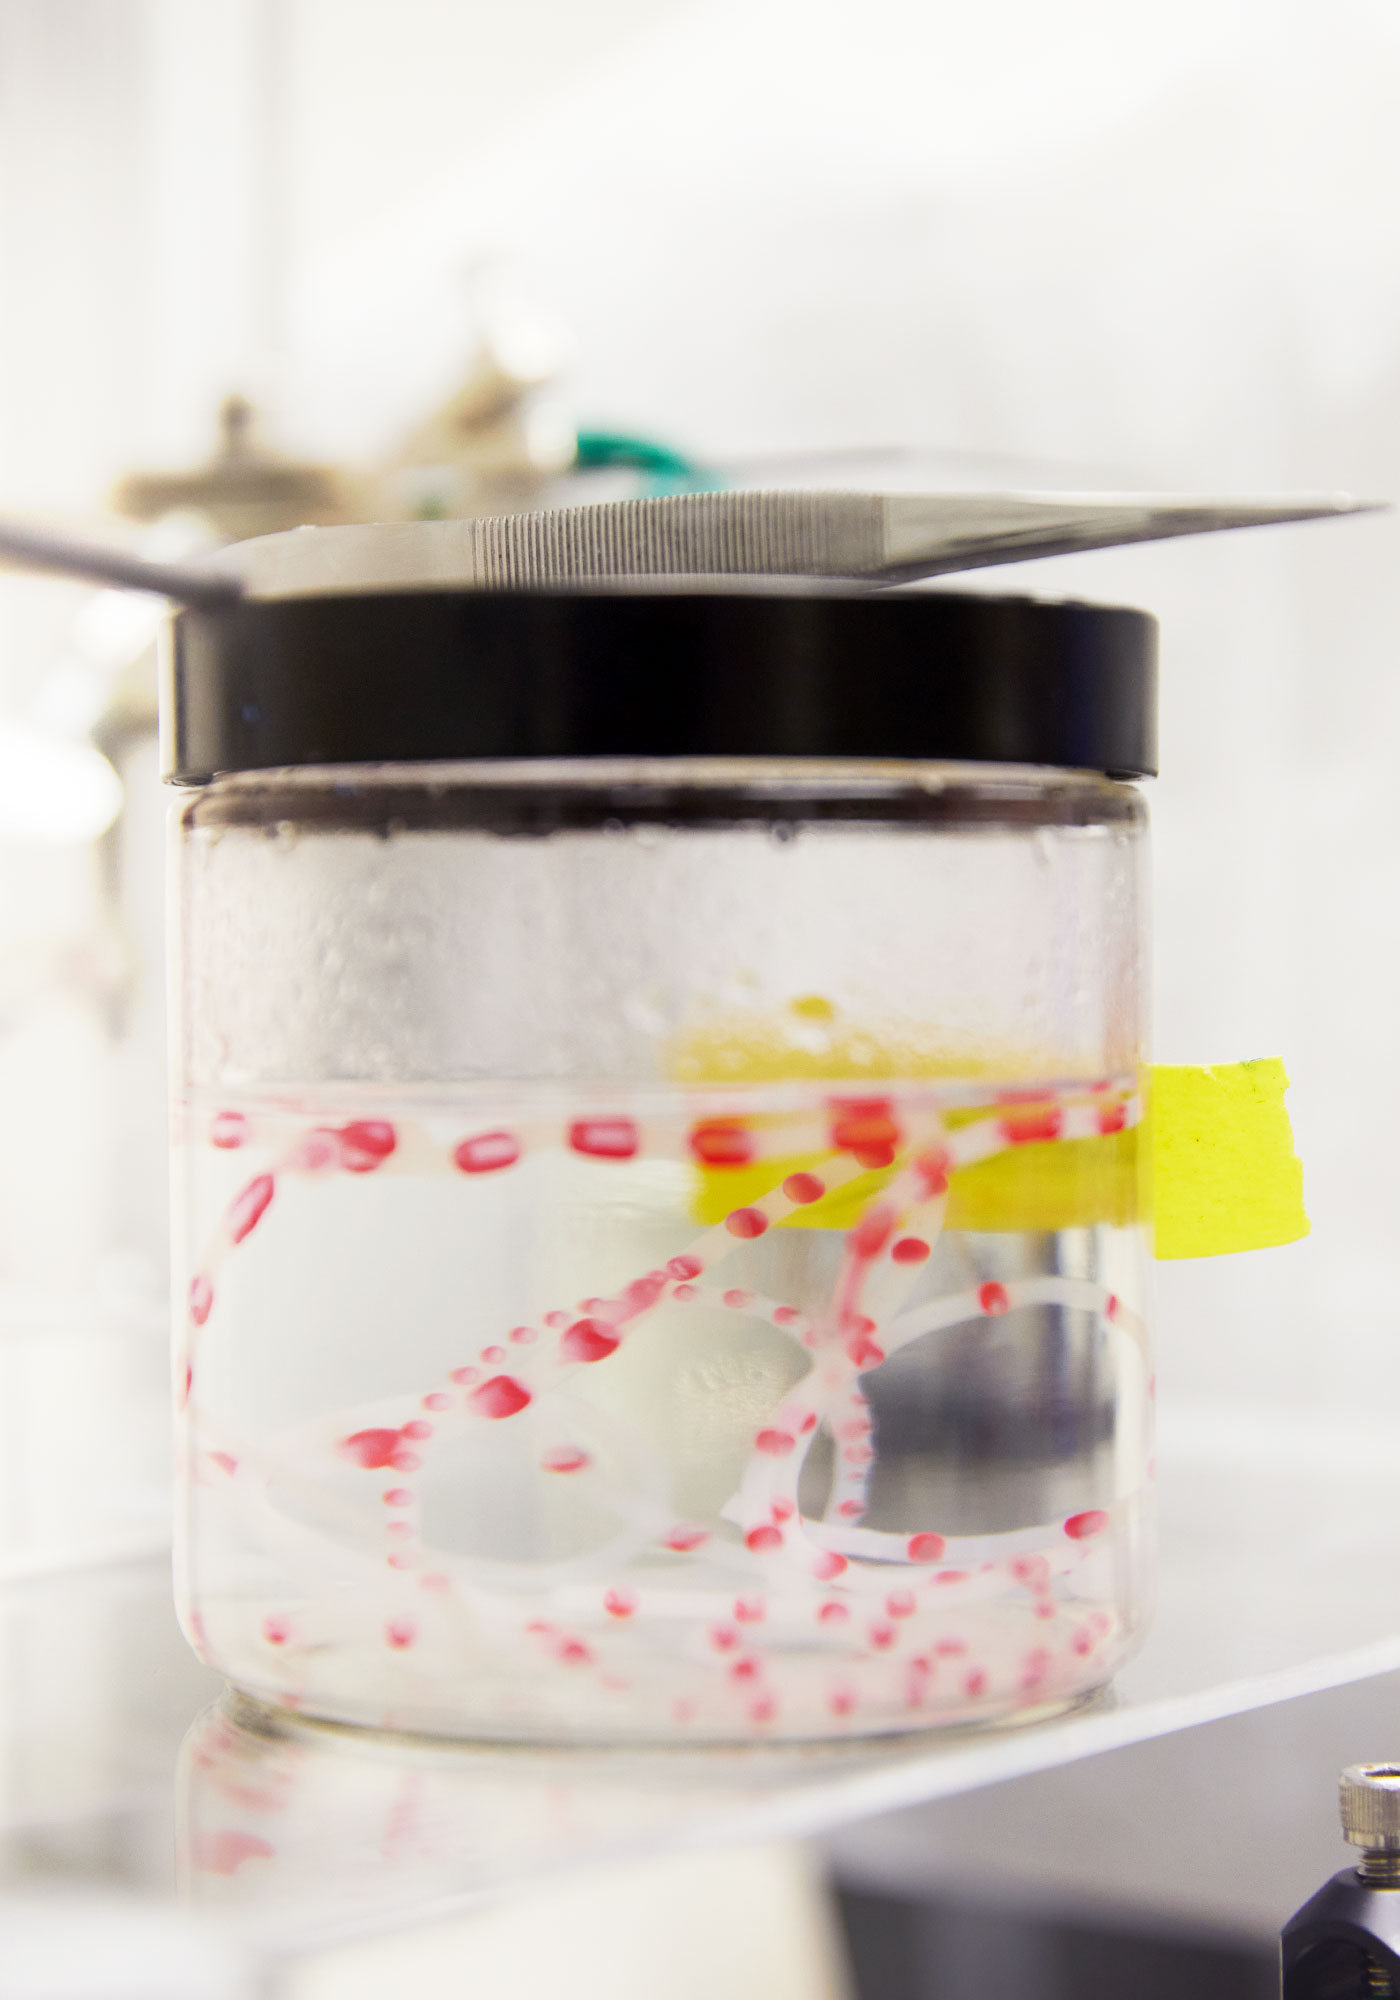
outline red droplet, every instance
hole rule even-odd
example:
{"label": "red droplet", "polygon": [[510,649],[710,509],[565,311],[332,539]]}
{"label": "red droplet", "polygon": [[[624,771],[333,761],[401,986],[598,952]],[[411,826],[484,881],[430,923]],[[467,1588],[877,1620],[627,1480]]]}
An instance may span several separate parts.
{"label": "red droplet", "polygon": [[1065,1534],[1074,1540],[1083,1540],[1098,1534],[1109,1525],[1109,1517],[1106,1511],[1099,1509],[1090,1509],[1068,1517],[1064,1525]]}
{"label": "red droplet", "polygon": [[750,1718],[755,1724],[762,1725],[772,1722],[776,1718],[778,1705],[776,1699],[770,1694],[762,1694],[750,1705],[749,1712]]}
{"label": "red droplet", "polygon": [[530,1392],[516,1379],[504,1374],[487,1379],[467,1397],[468,1406],[477,1414],[487,1419],[498,1420],[512,1417],[528,1406],[531,1400]]}
{"label": "red droplet", "polygon": [[710,1636],[712,1645],[718,1650],[724,1652],[733,1650],[739,1643],[739,1634],[730,1626],[720,1626],[712,1629]]}
{"label": "red droplet", "polygon": [[405,1649],[413,1644],[417,1635],[416,1628],[412,1621],[407,1619],[395,1619],[388,1622],[384,1629],[385,1642],[393,1649]]}
{"label": "red droplet", "polygon": [[736,1288],[727,1290],[722,1294],[722,1303],[728,1308],[735,1310],[741,1310],[747,1307],[751,1302],[751,1294]]}
{"label": "red droplet", "polygon": [[1117,1321],[1121,1310],[1121,1302],[1116,1294],[1110,1293],[1106,1300],[1104,1309],[1105,1317],[1112,1323]]}
{"label": "red droplet", "polygon": [[568,1328],[560,1341],[560,1352],[566,1360],[586,1364],[599,1362],[613,1353],[620,1344],[619,1337],[607,1323],[596,1318],[585,1318],[577,1321]]}
{"label": "red droplet", "polygon": [[183,1409],[187,1404],[192,1390],[193,1372],[191,1364],[186,1362],[179,1380],[176,1396],[178,1408]]}
{"label": "red droplet", "polygon": [[774,1520],[781,1523],[791,1518],[795,1511],[794,1503],[786,1499],[780,1498],[773,1500],[770,1511]]}
{"label": "red droplet", "polygon": [[734,1166],[746,1164],[754,1158],[756,1145],[753,1135],[741,1124],[722,1120],[712,1120],[697,1124],[690,1136],[690,1147],[696,1158],[705,1164],[715,1166]]}
{"label": "red droplet", "polygon": [[1063,1127],[1063,1114],[1057,1105],[1038,1105],[1009,1112],[998,1121],[998,1129],[1004,1140],[1011,1145],[1050,1141],[1058,1138]]}
{"label": "red droplet", "polygon": [[192,1858],[197,1869],[203,1872],[232,1877],[247,1860],[273,1857],[275,1850],[272,1844],[261,1836],[235,1829],[196,1832],[192,1841]]}
{"label": "red droplet", "polygon": [[635,1122],[627,1118],[615,1117],[578,1120],[570,1124],[568,1134],[569,1145],[575,1152],[591,1157],[613,1159],[630,1159],[639,1150],[639,1136]]}
{"label": "red droplet", "polygon": [[830,1135],[834,1149],[853,1152],[862,1166],[883,1167],[891,1165],[900,1137],[899,1128],[891,1114],[892,1108],[888,1099],[838,1101],[835,1106]]}
{"label": "red droplet", "polygon": [[495,1365],[506,1359],[505,1349],[498,1345],[492,1345],[483,1349],[481,1357],[484,1363]]}
{"label": "red droplet", "polygon": [[944,1553],[946,1546],[945,1538],[937,1533],[925,1532],[911,1536],[906,1545],[906,1554],[911,1561],[919,1563],[938,1561]]}
{"label": "red droplet", "polygon": [[783,1544],[783,1533],[777,1526],[762,1524],[750,1530],[745,1537],[746,1546],[753,1552],[766,1552],[778,1549]]}
{"label": "red droplet", "polygon": [[879,1650],[887,1650],[894,1645],[897,1635],[895,1628],[891,1625],[876,1622],[869,1629],[869,1638],[872,1646]]}
{"label": "red droplet", "polygon": [[763,1429],[755,1437],[755,1446],[758,1451],[774,1456],[785,1456],[794,1449],[795,1439],[788,1433],[773,1429]]}
{"label": "red droplet", "polygon": [[463,1366],[449,1371],[449,1379],[463,1386],[470,1386],[480,1380],[480,1369],[470,1366]]}
{"label": "red droplet", "polygon": [[[431,1438],[434,1433],[432,1424],[417,1418],[403,1425],[401,1434],[406,1438],[419,1441]],[[440,1406],[445,1405],[448,1399],[443,1398]]]}
{"label": "red droplet", "polygon": [[685,1254],[671,1258],[665,1268],[669,1277],[676,1280],[690,1280],[699,1276],[703,1268],[701,1260],[693,1255]]}
{"label": "red droplet", "polygon": [[848,1241],[852,1251],[857,1257],[867,1261],[876,1258],[888,1242],[895,1226],[895,1212],[887,1203],[881,1203],[869,1212],[848,1234]]}
{"label": "red droplet", "polygon": [[1044,1587],[1050,1575],[1048,1560],[1039,1553],[1015,1558],[1010,1565],[1011,1574],[1017,1581],[1036,1587]]}
{"label": "red droplet", "polygon": [[980,1669],[973,1669],[965,1675],[963,1683],[964,1693],[971,1698],[976,1698],[985,1693],[987,1685],[987,1677],[984,1671]]}
{"label": "red droplet", "polygon": [[397,1519],[392,1519],[385,1524],[385,1531],[387,1535],[397,1538],[411,1537],[415,1531],[409,1522]]}
{"label": "red droplet", "polygon": [[247,1136],[247,1119],[242,1112],[231,1110],[217,1112],[212,1118],[209,1131],[209,1141],[215,1148],[235,1150],[244,1144]]}
{"label": "red droplet", "polygon": [[341,1440],[336,1448],[340,1456],[365,1469],[377,1469],[393,1465],[401,1444],[400,1431],[383,1428],[373,1428],[354,1433]]}
{"label": "red droplet", "polygon": [[855,1499],[849,1499],[840,1503],[838,1512],[842,1517],[853,1518],[862,1515],[865,1510],[864,1503]]}
{"label": "red droplet", "polygon": [[404,1488],[386,1489],[381,1496],[383,1503],[387,1506],[399,1508],[411,1506],[413,1502],[413,1496],[411,1490]]}
{"label": "red droplet", "polygon": [[1009,1311],[1010,1307],[1009,1295],[1005,1286],[995,1281],[988,1281],[979,1287],[977,1297],[980,1310],[987,1315],[1001,1315]]}
{"label": "red droplet", "polygon": [[680,1524],[671,1529],[663,1538],[663,1545],[674,1551],[685,1553],[697,1549],[710,1539],[709,1531],[692,1525]]}
{"label": "red droplet", "polygon": [[275,1183],[272,1174],[262,1174],[252,1180],[235,1199],[229,1210],[227,1224],[231,1241],[238,1245],[247,1237],[266,1211],[273,1198]]}
{"label": "red droplet", "polygon": [[813,1573],[820,1581],[829,1581],[841,1575],[848,1567],[847,1559],[836,1551],[823,1551],[816,1559],[813,1565]]}
{"label": "red droplet", "polygon": [[553,1311],[545,1315],[545,1324],[551,1328],[558,1329],[566,1327],[569,1323],[570,1318],[569,1314],[561,1311]]}
{"label": "red droplet", "polygon": [[422,1407],[436,1412],[448,1409],[451,1405],[451,1398],[446,1392],[431,1392],[421,1399]]}
{"label": "red droplet", "polygon": [[969,1573],[955,1568],[939,1571],[933,1580],[938,1585],[947,1585],[960,1583],[966,1581]]}
{"label": "red droplet", "polygon": [[890,1254],[893,1261],[900,1264],[916,1264],[926,1260],[930,1254],[930,1246],[924,1239],[913,1237],[902,1237],[893,1243]]}
{"label": "red droplet", "polygon": [[896,1591],[889,1594],[886,1599],[886,1613],[893,1618],[907,1618],[913,1615],[916,1609],[914,1596],[909,1591]]}
{"label": "red droplet", "polygon": [[586,1468],[591,1462],[590,1454],[577,1446],[564,1445],[552,1448],[543,1454],[540,1461],[542,1469],[553,1473],[570,1474]]}
{"label": "red droplet", "polygon": [[303,1136],[296,1146],[290,1163],[299,1171],[305,1173],[321,1173],[340,1166],[342,1154],[341,1141],[338,1132],[323,1128],[316,1128]]}
{"label": "red droplet", "polygon": [[684,1303],[692,1302],[700,1296],[698,1288],[690,1284],[682,1284],[677,1287],[673,1296],[676,1301]]}
{"label": "red droplet", "polygon": [[389,1461],[390,1467],[405,1473],[410,1473],[421,1469],[422,1460],[419,1456],[401,1446],[394,1453]]}
{"label": "red droplet", "polygon": [[782,1184],[782,1191],[787,1198],[797,1205],[808,1205],[820,1200],[826,1191],[824,1182],[814,1174],[799,1171],[787,1177]]}
{"label": "red droplet", "polygon": [[824,1624],[844,1623],[850,1616],[848,1607],[842,1601],[830,1600],[821,1605],[817,1613],[818,1621]]}
{"label": "red droplet", "polygon": [[291,1636],[290,1621],[283,1617],[271,1615],[264,1618],[262,1625],[263,1637],[269,1644],[279,1646],[286,1644]]}
{"label": "red droplet", "polygon": [[768,1218],[757,1207],[742,1207],[731,1212],[725,1219],[725,1228],[734,1236],[743,1239],[754,1239],[765,1233],[769,1226]]}
{"label": "red droplet", "polygon": [[395,1551],[389,1554],[386,1558],[387,1566],[402,1571],[412,1567],[413,1558],[409,1554]]}
{"label": "red droplet", "polygon": [[801,1433],[805,1435],[817,1428],[818,1419],[815,1412],[809,1412],[801,1426]]}
{"label": "red droplet", "polygon": [[189,1290],[189,1318],[195,1326],[203,1326],[208,1320],[214,1300],[213,1286],[209,1278],[201,1273],[192,1278]]}
{"label": "red droplet", "polygon": [[512,1343],[524,1345],[532,1344],[538,1340],[538,1334],[535,1329],[527,1325],[520,1325],[511,1329],[508,1338]]}
{"label": "red droplet", "polygon": [[1092,1651],[1094,1644],[1094,1638],[1091,1632],[1086,1628],[1080,1627],[1071,1636],[1071,1648],[1077,1655],[1085,1656]]}
{"label": "red droplet", "polygon": [[738,1682],[747,1682],[757,1680],[761,1673],[760,1661],[752,1657],[741,1657],[733,1662],[728,1670],[731,1679]]}
{"label": "red droplet", "polygon": [[208,1453],[209,1460],[230,1476],[237,1474],[238,1462],[235,1457],[221,1450],[213,1450]]}
{"label": "red droplet", "polygon": [[792,1307],[784,1305],[776,1308],[773,1314],[774,1324],[784,1327],[792,1327],[801,1322],[803,1316],[800,1311]]}
{"label": "red droplet", "polygon": [[637,1609],[637,1600],[634,1594],[628,1590],[614,1588],[606,1591],[603,1600],[604,1609],[610,1616],[620,1619],[631,1617]]}
{"label": "red droplet", "polygon": [[1120,1132],[1125,1128],[1127,1117],[1127,1106],[1120,1101],[1113,1104],[1101,1106],[1097,1114],[1097,1127],[1100,1134],[1106,1136]]}
{"label": "red droplet", "polygon": [[452,1155],[454,1163],[461,1172],[471,1175],[494,1172],[514,1165],[521,1157],[521,1147],[515,1136],[505,1130],[495,1130],[467,1137],[457,1145]]}
{"label": "red droplet", "polygon": [[736,1599],[733,1606],[733,1615],[740,1623],[755,1623],[762,1622],[766,1615],[766,1605],[762,1598],[750,1596]]}
{"label": "red droplet", "polygon": [[938,1198],[947,1193],[951,1168],[951,1157],[944,1149],[934,1149],[920,1156],[915,1163],[915,1169],[921,1179],[923,1199],[929,1200]]}
{"label": "red droplet", "polygon": [[386,1121],[365,1120],[348,1123],[340,1131],[342,1158],[346,1170],[355,1173],[367,1173],[379,1167],[396,1149],[397,1139],[394,1126]]}
{"label": "red droplet", "polygon": [[879,1366],[886,1358],[884,1350],[874,1341],[862,1334],[854,1337],[846,1343],[846,1352],[853,1365],[862,1370]]}
{"label": "red droplet", "polygon": [[833,1690],[828,1699],[828,1710],[835,1716],[842,1717],[852,1713],[856,1705],[856,1695],[851,1689],[843,1687]]}

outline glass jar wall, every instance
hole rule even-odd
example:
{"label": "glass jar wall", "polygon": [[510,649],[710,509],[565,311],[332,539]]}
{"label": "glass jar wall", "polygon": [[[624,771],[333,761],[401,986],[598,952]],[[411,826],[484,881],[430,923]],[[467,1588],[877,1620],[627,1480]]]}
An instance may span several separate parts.
{"label": "glass jar wall", "polygon": [[185,1628],[200,1653],[252,1695],[344,1721],[478,1737],[618,1741],[814,1738],[1036,1716],[1100,1688],[1141,1636],[1149,1588],[1147,1338],[1136,1153],[1143,1051],[1143,804],[1134,786],[1096,775],[998,764],[636,759],[311,766],[218,778],[177,808],[178,1374],[184,1491],[178,1565]]}

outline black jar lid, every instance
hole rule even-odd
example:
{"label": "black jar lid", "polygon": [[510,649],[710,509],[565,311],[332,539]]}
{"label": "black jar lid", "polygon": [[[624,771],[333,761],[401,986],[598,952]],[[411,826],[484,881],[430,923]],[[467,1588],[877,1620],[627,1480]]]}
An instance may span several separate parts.
{"label": "black jar lid", "polygon": [[165,775],[187,785],[224,773],[298,766],[441,760],[726,756],[946,760],[1050,766],[1135,778],[1156,773],[1156,620],[1131,608],[941,591],[713,590],[688,586],[664,589],[544,591],[403,590],[234,601],[184,609],[173,621]]}

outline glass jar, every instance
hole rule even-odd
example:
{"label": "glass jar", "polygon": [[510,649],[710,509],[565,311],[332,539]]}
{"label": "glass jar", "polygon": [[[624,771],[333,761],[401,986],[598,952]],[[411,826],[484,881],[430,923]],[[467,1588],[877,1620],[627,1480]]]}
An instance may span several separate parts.
{"label": "glass jar", "polygon": [[1149,1591],[1149,1370],[1136,1149],[1144,1042],[1142,773],[1151,768],[1152,621],[1122,610],[946,595],[507,597],[442,592],[267,602],[180,615],[175,652],[173,775],[198,788],[176,808],[178,1378],[183,1496],[178,1563],[183,1623],[199,1652],[250,1695],[341,1721],[462,1736],[594,1742],[816,1738],[1045,1715],[1101,1687],[1141,1636]]}

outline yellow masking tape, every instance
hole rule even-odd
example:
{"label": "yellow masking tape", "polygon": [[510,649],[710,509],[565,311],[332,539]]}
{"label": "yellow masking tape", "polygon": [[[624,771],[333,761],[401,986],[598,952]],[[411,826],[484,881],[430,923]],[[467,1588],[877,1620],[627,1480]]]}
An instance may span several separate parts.
{"label": "yellow masking tape", "polygon": [[1278,1246],[1308,1235],[1310,1226],[1303,1205],[1301,1164],[1296,1155],[1284,1099],[1288,1078],[1280,1059],[1205,1067],[1160,1064],[1151,1071],[1150,1147],[1154,1252],[1159,1259],[1192,1258]]}
{"label": "yellow masking tape", "polygon": [[[1147,1074],[1149,1114],[1143,1125],[1102,1136],[1020,1144],[952,1172],[946,1227],[984,1232],[1049,1231],[1106,1223],[1122,1225],[1152,1216],[1155,1255],[1160,1259],[1207,1256],[1281,1245],[1306,1235],[1310,1227],[1302,1203],[1302,1176],[1283,1099],[1288,1082],[1281,1060],[1209,1066],[1158,1065]],[[785,1046],[783,1028],[737,1035],[729,1025],[711,1038],[687,1040],[678,1069],[688,1080],[766,1082],[825,1074],[826,1081],[854,1081],[847,1047],[795,1051]],[[790,1174],[816,1170],[827,1155],[813,1151],[739,1165],[697,1166],[693,1214],[700,1223],[715,1225],[734,1209],[757,1201]],[[779,1227],[838,1229],[850,1226],[897,1169],[893,1167],[866,1171],[817,1202],[792,1213]],[[892,1049],[866,1035],[859,1068],[861,1081],[897,1075],[902,1065]],[[914,1074],[969,1073],[965,1063],[943,1069],[926,1044]],[[953,1111],[949,1126],[959,1126],[985,1113]],[[800,1016],[815,1005],[804,1001],[792,1009]]]}

